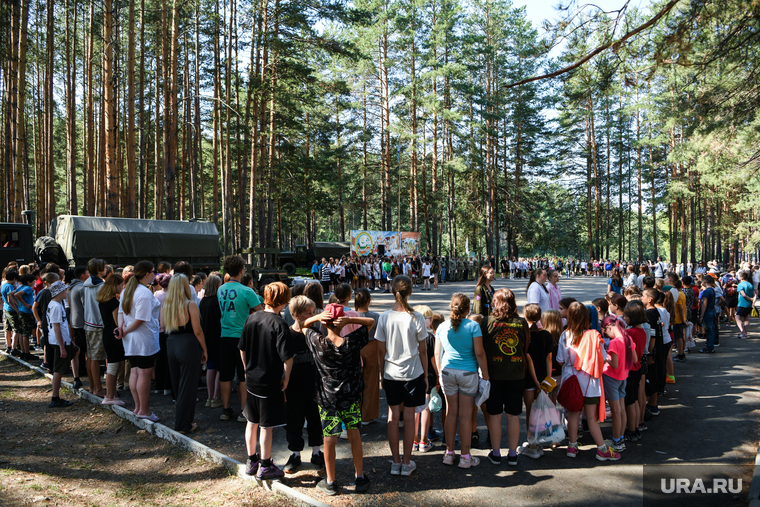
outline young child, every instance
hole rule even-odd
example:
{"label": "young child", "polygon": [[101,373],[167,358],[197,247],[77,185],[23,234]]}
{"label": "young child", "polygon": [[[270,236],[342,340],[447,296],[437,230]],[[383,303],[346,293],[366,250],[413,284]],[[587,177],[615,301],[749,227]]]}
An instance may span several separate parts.
{"label": "young child", "polygon": [[[548,331],[538,328],[537,324],[541,321],[542,311],[538,304],[529,304],[524,307],[523,313],[529,329],[530,337],[528,352],[531,359],[530,365],[530,373],[526,375],[523,397],[526,409],[526,424],[528,431],[530,427],[530,417],[532,405],[541,389],[543,381],[551,374],[552,366],[552,353],[554,346],[553,336]],[[540,458],[544,453],[540,445],[533,444],[523,444],[519,453],[534,459]]]}
{"label": "young child", "polygon": [[[437,384],[437,371],[433,364],[432,358],[433,354],[428,354],[428,387],[425,407],[423,411],[415,414],[415,435],[413,451],[428,452],[433,449],[433,445],[429,438],[429,431],[432,421],[432,415],[428,407],[430,400],[430,394],[432,390]],[[414,311],[422,314],[425,319],[426,327],[428,334],[426,341],[426,348],[431,351],[435,351],[435,335],[432,329],[432,322],[433,312],[427,305],[418,305],[413,308]],[[418,427],[420,432],[417,432]]]}
{"label": "young child", "polygon": [[[280,315],[290,298],[290,291],[283,282],[275,282],[267,285],[264,291],[265,311],[256,312],[247,319],[238,344],[245,369],[245,387],[247,394],[243,414],[247,421],[245,436],[248,455],[246,473],[260,480],[270,480],[283,477],[284,473],[272,462],[271,455],[274,428],[286,425],[284,392],[288,385],[294,356],[289,340],[290,332],[285,321]],[[261,430],[261,458],[256,452],[259,426]]]}
{"label": "young child", "polygon": [[63,408],[73,405],[71,401],[60,399],[59,394],[62,376],[66,371],[69,361],[73,371],[78,373],[79,361],[78,363],[79,348],[73,344],[70,335],[68,321],[62,301],[68,296],[68,290],[65,284],[59,280],[50,285],[49,290],[52,298],[46,312],[49,341],[53,351],[53,371],[52,398],[49,408]]}
{"label": "young child", "polygon": [[[361,419],[360,399],[364,386],[364,382],[361,364],[361,349],[365,347],[369,340],[368,331],[376,322],[370,317],[347,317],[342,304],[328,304],[322,313],[305,321],[304,326],[307,345],[314,357],[316,371],[316,400],[318,404],[324,442],[324,457],[327,478],[317,483],[317,488],[324,493],[331,496],[339,492],[336,476],[336,446],[341,427],[345,426],[353,457],[355,472],[355,492],[367,492],[370,481],[363,471],[363,452],[360,433]],[[349,323],[361,326],[352,333],[344,337],[340,336],[340,330]],[[320,321],[327,330],[327,336],[323,336],[309,326]]]}
{"label": "young child", "polygon": [[41,367],[47,371],[51,371],[52,359],[50,354],[47,318],[46,314],[51,298],[49,289],[50,285],[60,279],[57,273],[48,272],[43,275],[43,287],[37,294],[32,308],[33,314],[37,322],[38,329],[40,330],[40,344],[43,349],[43,362]]}
{"label": "young child", "polygon": [[16,290],[16,282],[19,275],[16,269],[7,268],[4,272],[4,278],[0,293],[2,295],[4,316],[4,331],[6,343],[6,353],[21,357],[21,351],[19,348],[19,331],[20,325],[18,313],[18,305],[15,300],[10,297]]}
{"label": "young child", "polygon": [[16,291],[10,294],[9,298],[15,300],[18,310],[18,317],[19,329],[16,330],[20,335],[20,344],[21,354],[20,358],[25,361],[36,360],[36,356],[30,353],[30,339],[35,329],[35,320],[32,313],[32,307],[34,300],[34,295],[33,286],[36,281],[35,276],[27,273],[19,276],[18,280],[19,284]]}
{"label": "young child", "polygon": [[610,315],[603,320],[602,327],[610,338],[610,342],[608,350],[608,357],[604,365],[603,376],[603,385],[605,397],[609,402],[612,416],[612,439],[611,448],[618,452],[625,450],[624,435],[624,429],[627,423],[625,407],[624,405],[628,375],[633,368],[637,358],[636,348],[625,328],[616,317]]}
{"label": "young child", "polygon": [[319,411],[315,398],[314,381],[316,374],[313,356],[307,345],[304,332],[306,319],[312,318],[317,305],[304,295],[297,295],[290,300],[288,307],[294,322],[290,329],[290,344],[294,352],[293,365],[289,385],[285,392],[286,396],[285,408],[286,412],[286,436],[289,449],[292,453],[283,469],[286,474],[295,473],[302,463],[301,452],[304,448],[303,431],[305,421],[307,422],[308,442],[312,449],[311,463],[320,468],[324,468],[324,455],[321,449],[323,441]]}
{"label": "young child", "polygon": [[661,293],[655,289],[647,289],[643,291],[641,302],[645,305],[647,320],[651,330],[648,351],[645,393],[648,399],[644,416],[645,420],[655,415],[659,415],[659,410],[657,402],[660,380],[665,374],[665,348],[663,340],[664,331],[661,315],[655,304],[659,299]]}
{"label": "young child", "polygon": [[355,309],[359,317],[372,318],[375,324],[369,331],[369,343],[362,349],[361,353],[365,388],[362,394],[361,409],[363,426],[370,424],[379,418],[379,374],[378,343],[375,339],[375,330],[379,314],[369,310],[372,300],[370,290],[366,288],[361,288],[356,293],[354,299]]}

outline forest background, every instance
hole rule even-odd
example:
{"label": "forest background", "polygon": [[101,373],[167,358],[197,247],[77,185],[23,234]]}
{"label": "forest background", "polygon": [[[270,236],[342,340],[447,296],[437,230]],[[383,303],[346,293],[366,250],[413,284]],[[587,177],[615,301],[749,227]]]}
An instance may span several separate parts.
{"label": "forest background", "polygon": [[168,219],[204,218],[218,223],[224,253],[252,246],[288,248],[321,240],[347,240],[351,229],[421,231],[423,253],[461,255],[467,240],[473,253],[501,256],[556,255],[592,258],[643,259],[660,255],[674,262],[717,258],[731,263],[757,254],[760,239],[757,199],[759,185],[760,0],[657,0],[634,5],[622,0],[614,12],[577,4],[560,5],[539,28],[507,0],[85,0],[10,0],[0,3],[1,221],[24,222],[23,210],[32,210],[37,235],[45,234],[57,214]]}

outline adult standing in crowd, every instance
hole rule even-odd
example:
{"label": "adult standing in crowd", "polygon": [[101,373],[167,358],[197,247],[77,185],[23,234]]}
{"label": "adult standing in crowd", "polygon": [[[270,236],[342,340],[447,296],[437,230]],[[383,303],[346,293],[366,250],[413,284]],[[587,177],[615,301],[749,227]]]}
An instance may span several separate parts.
{"label": "adult standing in crowd", "polygon": [[495,291],[491,285],[495,278],[495,270],[488,265],[485,265],[480,268],[479,278],[474,292],[473,313],[482,315],[485,319],[489,316],[491,311],[491,302]]}
{"label": "adult standing in crowd", "polygon": [[555,310],[559,310],[559,302],[562,298],[562,293],[559,284],[560,274],[560,270],[551,270],[547,272],[548,285],[547,287],[549,296],[550,308]]}
{"label": "adult standing in crowd", "polygon": [[547,279],[547,275],[545,270],[541,268],[537,268],[531,272],[527,288],[527,296],[528,304],[538,304],[542,311],[546,311],[551,309],[550,303],[549,292],[545,285]]}
{"label": "adult standing in crowd", "polygon": [[115,336],[124,340],[125,355],[131,365],[131,372],[129,382],[130,390],[135,402],[134,412],[137,417],[156,422],[159,418],[149,410],[149,402],[151,379],[155,366],[156,356],[159,351],[159,316],[160,304],[148,287],[154,281],[155,275],[154,265],[149,261],[140,261],[134,265],[134,274],[129,278],[122,295],[118,317],[118,327]]}

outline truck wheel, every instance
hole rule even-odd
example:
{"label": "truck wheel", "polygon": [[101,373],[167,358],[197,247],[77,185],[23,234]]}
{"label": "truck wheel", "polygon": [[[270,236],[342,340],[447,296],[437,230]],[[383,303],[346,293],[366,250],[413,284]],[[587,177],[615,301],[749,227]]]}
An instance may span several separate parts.
{"label": "truck wheel", "polygon": [[286,262],[282,267],[290,277],[294,276],[296,273],[296,265],[290,262]]}

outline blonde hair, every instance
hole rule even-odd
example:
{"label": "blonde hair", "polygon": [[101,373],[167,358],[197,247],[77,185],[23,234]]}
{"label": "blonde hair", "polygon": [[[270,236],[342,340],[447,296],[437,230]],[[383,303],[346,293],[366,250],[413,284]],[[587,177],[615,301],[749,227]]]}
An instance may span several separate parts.
{"label": "blonde hair", "polygon": [[165,333],[170,333],[178,330],[180,327],[179,321],[187,314],[187,308],[189,304],[193,299],[191,294],[189,282],[186,276],[182,275],[176,275],[171,278],[167,292],[167,295],[161,306],[161,311]]}
{"label": "blonde hair", "polygon": [[542,328],[551,334],[555,345],[558,344],[560,335],[563,331],[563,326],[561,314],[558,310],[552,309],[542,312],[541,319]]}
{"label": "blonde hair", "polygon": [[432,318],[433,314],[431,308],[425,305],[418,305],[413,308],[413,310],[420,313],[426,318]]}
{"label": "blonde hair", "polygon": [[116,296],[118,293],[117,289],[120,284],[123,283],[123,278],[117,274],[113,274],[107,278],[98,292],[96,296],[96,301],[99,303],[106,303]]}
{"label": "blonde hair", "polygon": [[316,304],[312,300],[305,296],[301,295],[297,295],[292,298],[288,304],[288,308],[292,317],[297,320],[298,315],[308,310],[309,308],[316,309]]}

